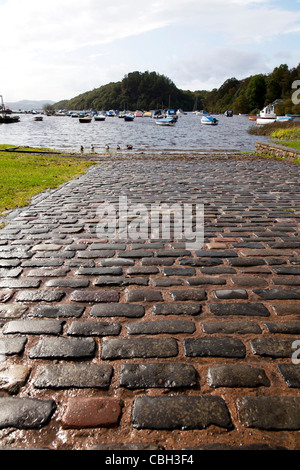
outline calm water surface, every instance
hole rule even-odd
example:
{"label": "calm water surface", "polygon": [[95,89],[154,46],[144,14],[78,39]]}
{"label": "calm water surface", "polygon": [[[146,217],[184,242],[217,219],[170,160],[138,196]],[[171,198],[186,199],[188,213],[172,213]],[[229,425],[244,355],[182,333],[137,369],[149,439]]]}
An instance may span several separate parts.
{"label": "calm water surface", "polygon": [[81,144],[88,153],[92,144],[96,151],[101,152],[105,151],[105,145],[109,144],[112,149],[118,144],[123,149],[130,143],[135,150],[164,149],[178,150],[183,149],[200,150],[223,149],[228,150],[253,151],[256,140],[265,140],[265,137],[253,136],[247,133],[249,127],[255,125],[245,116],[234,116],[230,118],[222,115],[218,116],[219,122],[217,126],[201,125],[201,117],[189,112],[188,114],[180,117],[174,127],[162,127],[155,124],[155,120],[147,117],[136,117],[133,122],[127,122],[116,117],[107,117],[104,122],[97,122],[93,120],[88,124],[79,123],[79,119],[66,116],[44,116],[43,121],[35,121],[32,115],[20,115],[20,122],[8,125],[4,124],[0,125],[0,144],[9,144],[27,146],[44,147],[79,152]]}

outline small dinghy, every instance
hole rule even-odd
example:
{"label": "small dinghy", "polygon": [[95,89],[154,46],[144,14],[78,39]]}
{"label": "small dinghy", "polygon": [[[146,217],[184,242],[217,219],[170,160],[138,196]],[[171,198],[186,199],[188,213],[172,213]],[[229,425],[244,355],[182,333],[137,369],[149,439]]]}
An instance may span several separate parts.
{"label": "small dinghy", "polygon": [[82,123],[90,123],[92,120],[92,118],[87,116],[85,117],[83,117],[79,118],[79,122]]}

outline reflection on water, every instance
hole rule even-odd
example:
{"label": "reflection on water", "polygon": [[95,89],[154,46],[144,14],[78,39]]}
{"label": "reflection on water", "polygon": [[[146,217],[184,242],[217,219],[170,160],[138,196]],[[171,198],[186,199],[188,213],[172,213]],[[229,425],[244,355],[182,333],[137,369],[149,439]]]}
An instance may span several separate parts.
{"label": "reflection on water", "polygon": [[243,151],[253,151],[255,142],[266,138],[251,135],[246,132],[253,123],[245,116],[234,116],[230,118],[222,115],[218,116],[219,122],[218,126],[201,125],[201,117],[189,112],[186,116],[180,116],[175,126],[171,127],[162,127],[155,124],[155,120],[147,117],[136,117],[133,122],[126,122],[122,119],[115,117],[107,117],[105,121],[87,123],[83,124],[76,118],[64,116],[44,116],[43,121],[37,122],[32,115],[20,115],[20,123],[5,125],[0,125],[0,144],[8,144],[28,146],[38,146],[79,152],[82,145],[88,153],[92,144],[97,152],[104,152],[106,143],[113,149],[119,144],[122,150],[130,143],[135,150],[160,149],[195,149],[199,150],[220,149],[233,149]]}

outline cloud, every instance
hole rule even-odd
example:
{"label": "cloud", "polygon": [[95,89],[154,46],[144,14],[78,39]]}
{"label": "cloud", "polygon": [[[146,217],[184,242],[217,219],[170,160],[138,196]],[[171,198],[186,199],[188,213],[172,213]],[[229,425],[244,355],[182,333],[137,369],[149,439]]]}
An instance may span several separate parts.
{"label": "cloud", "polygon": [[[238,71],[244,66],[245,73],[251,68],[246,58],[258,67],[266,61],[255,52],[254,44],[261,48],[267,43],[271,45],[280,35],[296,34],[300,27],[300,12],[289,10],[287,6],[278,6],[277,0],[209,0],[146,0],[132,0],[107,2],[106,0],[53,0],[0,0],[1,33],[1,60],[12,73],[2,79],[2,94],[8,92],[10,101],[34,94],[37,99],[47,97],[55,99],[67,98],[91,88],[118,79],[131,70],[141,70],[148,59],[148,69],[163,73],[167,63],[173,65],[172,58],[185,63],[186,72],[176,71],[178,77],[191,88],[193,83],[198,83],[199,69],[193,64],[201,59],[198,54],[199,45],[203,45],[202,60],[206,65],[208,83],[220,82],[226,69],[220,46],[227,55],[227,62],[233,64]],[[122,55],[113,44],[128,44],[128,50],[122,49]],[[140,51],[139,44],[144,44],[144,50],[137,55],[136,49]],[[244,49],[239,59],[237,49]],[[149,40],[148,44],[142,42],[145,35]],[[169,76],[176,82],[172,69]],[[152,47],[151,53],[147,52]]]}
{"label": "cloud", "polygon": [[267,58],[261,53],[254,51],[244,51],[237,49],[221,47],[217,47],[208,51],[202,50],[197,56],[187,57],[179,62],[175,56],[168,65],[169,69],[173,69],[173,77],[175,82],[180,88],[185,89],[189,88],[193,90],[198,89],[205,89],[210,90],[221,85],[227,79],[233,77],[240,79],[258,73],[267,73],[271,71],[267,64]]}

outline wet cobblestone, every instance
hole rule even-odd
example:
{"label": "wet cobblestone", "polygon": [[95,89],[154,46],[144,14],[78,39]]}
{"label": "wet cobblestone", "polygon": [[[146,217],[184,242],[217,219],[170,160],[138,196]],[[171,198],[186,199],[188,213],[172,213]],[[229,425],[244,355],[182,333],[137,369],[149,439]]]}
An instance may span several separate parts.
{"label": "wet cobblestone", "polygon": [[[83,176],[37,198],[28,207],[18,210],[0,232],[0,449],[20,448],[73,449],[163,449],[167,450],[272,449],[300,450],[300,404],[298,392],[300,385],[300,244],[299,240],[300,208],[300,166],[276,160],[255,159],[250,156],[211,155],[204,157],[155,158],[147,155],[119,159],[105,158]],[[127,196],[129,204],[194,203],[204,204],[204,246],[195,250],[186,248],[186,239],[153,237],[142,240],[118,237],[108,240],[97,236],[97,226],[100,222],[99,207],[104,203],[118,204],[119,196]]]}

